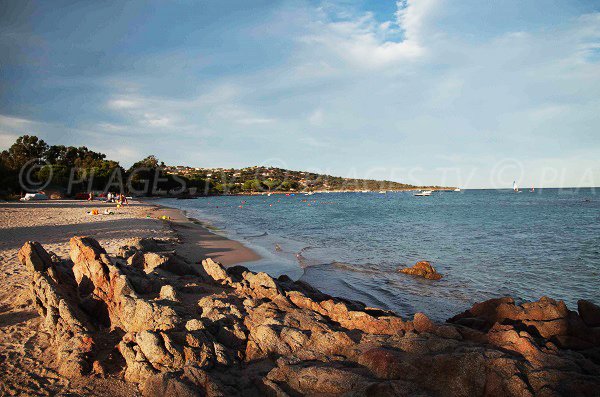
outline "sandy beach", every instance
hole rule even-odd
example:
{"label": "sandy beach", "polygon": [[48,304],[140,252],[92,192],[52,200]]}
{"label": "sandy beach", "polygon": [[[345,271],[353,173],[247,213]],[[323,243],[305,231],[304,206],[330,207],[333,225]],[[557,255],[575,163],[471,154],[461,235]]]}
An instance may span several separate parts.
{"label": "sandy beach", "polygon": [[[61,257],[69,257],[69,239],[74,236],[89,236],[99,241],[109,254],[113,255],[132,238],[152,238],[176,244],[176,252],[194,264],[210,256],[227,266],[260,259],[256,253],[239,243],[215,234],[188,218],[179,210],[162,207],[150,202],[132,202],[127,206],[117,209],[115,205],[97,201],[93,202],[65,200],[63,201],[13,202],[0,203],[0,261],[2,268],[0,275],[0,363],[0,395],[29,394],[51,395],[66,388],[81,394],[110,395],[119,389],[119,393],[125,395],[137,392],[118,382],[107,384],[101,379],[94,378],[87,384],[78,385],[56,373],[52,368],[53,357],[43,354],[49,342],[48,335],[37,331],[41,321],[31,302],[29,291],[30,276],[17,259],[17,251],[27,241],[38,241],[48,250]],[[105,208],[115,213],[103,216]],[[94,209],[99,211],[99,215],[87,214]],[[162,220],[163,215],[170,219]]]}

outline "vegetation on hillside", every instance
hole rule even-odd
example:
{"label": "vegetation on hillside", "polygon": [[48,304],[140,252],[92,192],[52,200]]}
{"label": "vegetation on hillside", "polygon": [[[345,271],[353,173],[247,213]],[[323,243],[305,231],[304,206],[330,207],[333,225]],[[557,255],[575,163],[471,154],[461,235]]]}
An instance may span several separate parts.
{"label": "vegetation on hillside", "polygon": [[116,161],[106,159],[106,155],[87,148],[48,144],[35,136],[25,135],[18,138],[14,144],[0,154],[0,192],[3,196],[16,195],[31,191],[46,190],[57,192],[62,196],[73,196],[79,193],[92,191],[103,193],[110,191],[138,195],[188,195],[240,194],[275,192],[320,191],[400,190],[424,188],[397,182],[348,178],[344,178],[310,172],[294,171],[273,167],[251,167],[240,169],[206,168],[195,168],[183,166],[167,166],[152,155],[137,162],[126,170]]}

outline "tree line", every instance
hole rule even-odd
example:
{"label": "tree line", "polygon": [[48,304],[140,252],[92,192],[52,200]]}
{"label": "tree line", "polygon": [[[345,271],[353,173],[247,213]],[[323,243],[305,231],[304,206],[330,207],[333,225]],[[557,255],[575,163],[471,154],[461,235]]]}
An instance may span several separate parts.
{"label": "tree line", "polygon": [[163,172],[164,164],[159,162],[153,154],[137,162],[128,169],[124,169],[117,161],[107,159],[105,154],[93,151],[84,146],[78,147],[59,145],[48,145],[44,140],[32,135],[20,136],[7,150],[0,152],[0,195],[5,196],[12,196],[34,191],[43,190],[58,192],[66,196],[74,196],[79,193],[92,191],[101,192],[129,193],[134,190],[146,195],[152,195],[152,188],[160,190],[168,190],[180,185],[172,176]]}
{"label": "tree line", "polygon": [[66,197],[89,192],[108,192],[150,196],[155,195],[200,195],[278,192],[344,190],[395,190],[412,189],[421,187],[390,181],[383,181],[338,177],[310,172],[294,171],[273,167],[250,167],[242,169],[200,169],[188,167],[169,167],[152,155],[137,162],[127,169],[123,168],[117,161],[107,159],[105,154],[93,151],[84,146],[78,147],[59,145],[48,145],[44,140],[32,135],[25,135],[20,137],[6,150],[0,153],[0,196],[17,196],[27,192],[46,190],[57,192]]}

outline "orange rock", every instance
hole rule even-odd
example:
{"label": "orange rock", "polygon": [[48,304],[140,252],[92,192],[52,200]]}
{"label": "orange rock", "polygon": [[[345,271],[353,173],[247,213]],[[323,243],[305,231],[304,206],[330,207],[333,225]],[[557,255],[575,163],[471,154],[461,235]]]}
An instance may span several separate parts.
{"label": "orange rock", "polygon": [[409,267],[399,270],[399,272],[403,273],[422,277],[427,279],[434,280],[438,280],[442,278],[442,275],[437,272],[429,262],[425,261],[421,261],[416,263],[413,267]]}

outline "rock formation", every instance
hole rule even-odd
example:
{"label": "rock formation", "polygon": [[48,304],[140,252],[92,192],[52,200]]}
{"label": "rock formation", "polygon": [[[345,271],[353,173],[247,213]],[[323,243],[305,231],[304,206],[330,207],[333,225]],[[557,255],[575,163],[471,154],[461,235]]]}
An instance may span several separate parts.
{"label": "rock formation", "polygon": [[110,258],[94,239],[75,237],[71,241],[70,260],[53,259],[38,243],[25,243],[18,256],[32,275],[31,292],[47,332],[52,334],[60,371],[70,376],[95,376],[120,377],[137,384],[144,396],[213,396],[248,395],[252,396],[349,395],[395,396],[416,395],[465,396],[596,395],[600,387],[600,342],[596,320],[598,307],[588,302],[580,303],[580,314],[568,310],[564,303],[545,298],[535,302],[518,305],[509,297],[481,303],[443,324],[436,323],[420,312],[409,322],[388,311],[367,307],[362,303],[332,297],[285,276],[275,279],[264,273],[254,273],[241,266],[226,268],[208,258],[198,265],[186,263],[179,269],[156,268],[149,272],[126,259],[137,254],[147,254],[143,247],[123,250],[124,258]]}
{"label": "rock formation", "polygon": [[442,275],[437,272],[429,262],[425,261],[421,261],[416,263],[413,267],[409,267],[405,268],[399,270],[399,272],[403,273],[422,277],[427,279],[434,280],[438,280],[442,278]]}

